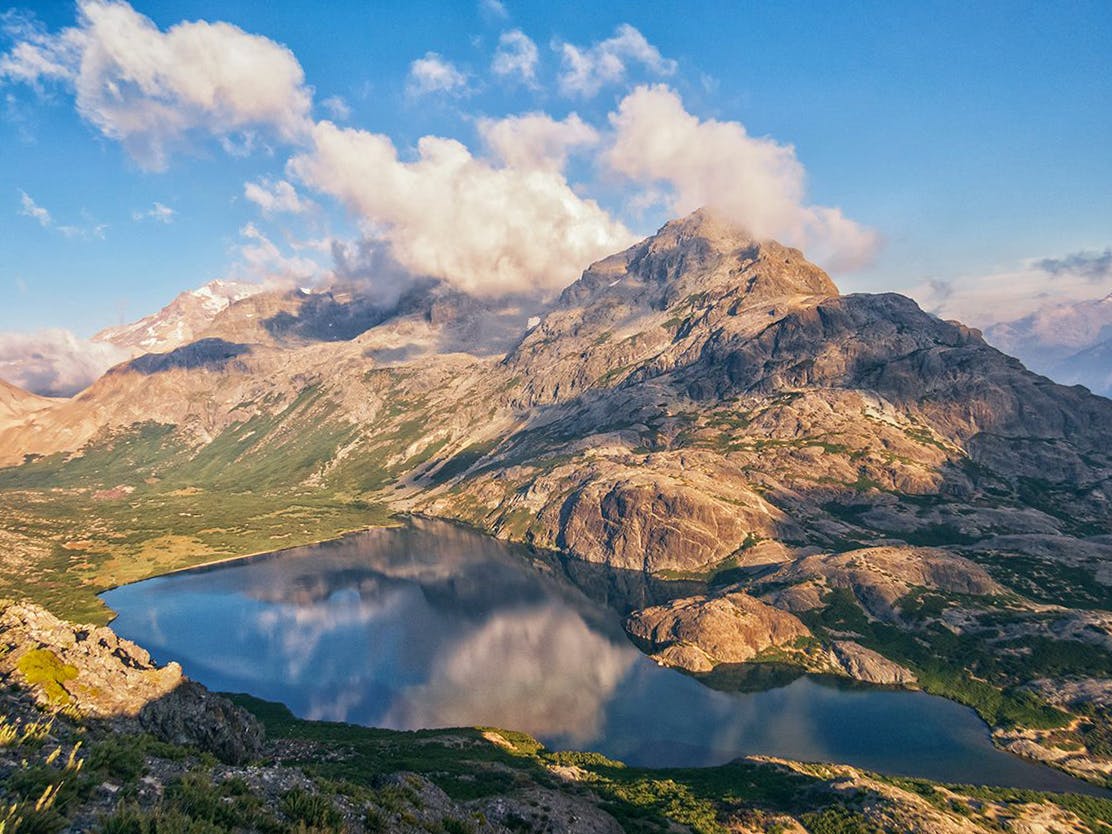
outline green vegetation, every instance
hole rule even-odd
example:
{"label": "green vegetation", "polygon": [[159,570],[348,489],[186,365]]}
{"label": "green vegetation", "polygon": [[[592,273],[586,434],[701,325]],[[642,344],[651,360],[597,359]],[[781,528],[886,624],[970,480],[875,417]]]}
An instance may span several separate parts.
{"label": "green vegetation", "polygon": [[106,623],[110,614],[95,595],[109,587],[217,560],[270,551],[330,539],[349,531],[391,523],[383,506],[322,493],[285,491],[219,492],[197,489],[168,490],[157,486],[142,485],[129,494],[107,500],[84,488],[44,491],[0,491],[0,516],[5,522],[7,557],[17,565],[0,573],[0,596],[32,599],[61,616],[80,622]]}
{"label": "green vegetation", "polygon": [[[1067,713],[1041,702],[1028,692],[1019,685],[1041,675],[1099,674],[1106,668],[1112,674],[1112,654],[1089,646],[1034,637],[1018,639],[1006,644],[988,645],[983,638],[973,634],[956,634],[941,625],[927,626],[913,632],[891,625],[869,620],[849,590],[835,588],[825,599],[826,607],[800,615],[817,634],[853,632],[862,644],[914,670],[924,690],[961,702],[973,708],[992,726],[1049,729],[1065,726],[1072,720]],[[1023,652],[1001,651],[1008,648],[1023,648]]]}

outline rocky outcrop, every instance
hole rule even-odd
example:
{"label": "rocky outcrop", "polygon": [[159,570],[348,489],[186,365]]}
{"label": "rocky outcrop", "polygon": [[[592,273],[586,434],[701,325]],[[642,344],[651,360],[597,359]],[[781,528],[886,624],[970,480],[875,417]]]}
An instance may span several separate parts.
{"label": "rocky outcrop", "polygon": [[908,686],[916,683],[917,678],[910,670],[853,641],[840,640],[833,642],[831,650],[835,660],[848,676],[859,681],[881,685]]}
{"label": "rocky outcrop", "polygon": [[175,744],[194,746],[212,753],[222,761],[230,763],[243,763],[257,757],[262,749],[263,733],[261,725],[254,717],[225,698],[213,695],[198,683],[184,679],[168,696],[147,703],[140,710],[138,717],[141,727],[158,737]]}
{"label": "rocky outcrop", "polygon": [[242,763],[258,755],[262,746],[262,727],[252,715],[184,677],[177,662],[158,667],[143,648],[118,637],[109,627],[77,626],[58,619],[40,606],[24,603],[0,603],[0,681],[30,689],[40,704],[50,708],[66,707],[85,717],[116,723],[122,726],[138,726],[169,742],[199,747],[227,762]]}
{"label": "rocky outcrop", "polygon": [[761,580],[762,584],[774,589],[762,595],[769,603],[795,611],[819,607],[826,593],[832,589],[848,590],[873,617],[888,621],[899,620],[898,604],[914,587],[973,596],[988,596],[1005,593],[1003,587],[989,576],[985,569],[967,559],[939,549],[887,546],[853,550],[842,553],[812,555],[788,564]]}
{"label": "rocky outcrop", "polygon": [[604,563],[616,568],[653,572],[664,570],[692,570],[712,566],[738,548],[748,534],[764,521],[758,507],[745,507],[719,500],[677,478],[662,474],[629,472],[592,480],[567,497],[557,515],[559,527],[555,537],[556,547],[586,561]]}
{"label": "rocky outcrop", "polygon": [[745,663],[771,648],[790,646],[798,640],[810,636],[809,629],[792,614],[776,609],[745,593],[731,592],[718,597],[692,597],[635,612],[624,622],[627,632],[663,663],[698,672],[708,671],[719,663]]}

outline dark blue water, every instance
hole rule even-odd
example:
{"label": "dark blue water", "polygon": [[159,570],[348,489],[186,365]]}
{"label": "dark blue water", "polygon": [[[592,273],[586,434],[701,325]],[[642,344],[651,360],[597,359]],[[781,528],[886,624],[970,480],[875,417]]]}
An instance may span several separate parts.
{"label": "dark blue water", "polygon": [[553,569],[493,539],[441,523],[417,522],[404,528],[371,531],[337,541],[197,571],[170,575],[111,590],[103,598],[119,614],[113,629],[147,647],[159,661],[177,660],[189,676],[216,690],[245,692],[288,705],[298,716],[399,729],[483,725],[525,730],[554,748],[590,749],[632,764],[654,766],[711,765],[754,754],[843,762],[883,772],[951,781],[1063,790],[1080,790],[1082,782],[993,748],[985,726],[969,708],[922,693],[839,687],[803,677],[778,688],[747,694],[716,691],[681,673],[659,667],[628,643],[616,614],[589,599]]}

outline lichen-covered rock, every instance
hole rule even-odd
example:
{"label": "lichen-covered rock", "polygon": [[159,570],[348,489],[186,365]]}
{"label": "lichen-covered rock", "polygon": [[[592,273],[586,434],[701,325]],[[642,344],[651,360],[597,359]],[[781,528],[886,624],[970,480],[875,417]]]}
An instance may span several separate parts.
{"label": "lichen-covered rock", "polygon": [[184,677],[177,662],[159,668],[151,659],[147,651],[128,640],[119,638],[110,628],[69,624],[37,605],[25,603],[0,603],[0,682],[30,689],[40,704],[51,708],[64,706],[85,717],[118,723],[122,726],[138,726],[169,742],[196,746],[229,763],[241,763],[259,755],[263,739],[263,728],[252,715]]}
{"label": "lichen-covered rock", "polygon": [[174,662],[158,668],[145,650],[130,641],[119,639],[110,628],[68,624],[35,604],[8,604],[0,614],[0,641],[7,649],[0,658],[0,676],[33,689],[41,703],[56,706],[70,706],[87,716],[97,718],[135,717],[145,704],[169,695],[183,680],[181,668]]}
{"label": "lichen-covered rock", "polygon": [[[731,592],[718,597],[700,596],[677,600],[665,605],[651,607],[634,613],[626,621],[625,626],[628,633],[655,653],[666,652],[671,648],[684,645],[696,647],[712,663],[745,663],[767,649],[790,645],[800,638],[809,637],[810,633],[806,626],[792,614],[776,609],[745,593]],[[691,671],[708,671],[697,653],[689,652],[664,654],[660,660],[670,660],[676,665],[693,664]]]}

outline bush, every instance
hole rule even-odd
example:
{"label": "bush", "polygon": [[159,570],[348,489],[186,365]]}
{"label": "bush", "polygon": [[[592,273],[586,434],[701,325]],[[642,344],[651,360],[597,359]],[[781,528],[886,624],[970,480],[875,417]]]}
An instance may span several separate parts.
{"label": "bush", "polygon": [[344,829],[344,816],[334,807],[330,798],[319,794],[313,794],[299,788],[294,788],[283,795],[280,807],[282,812],[293,822],[302,823],[308,827],[338,831]]}

